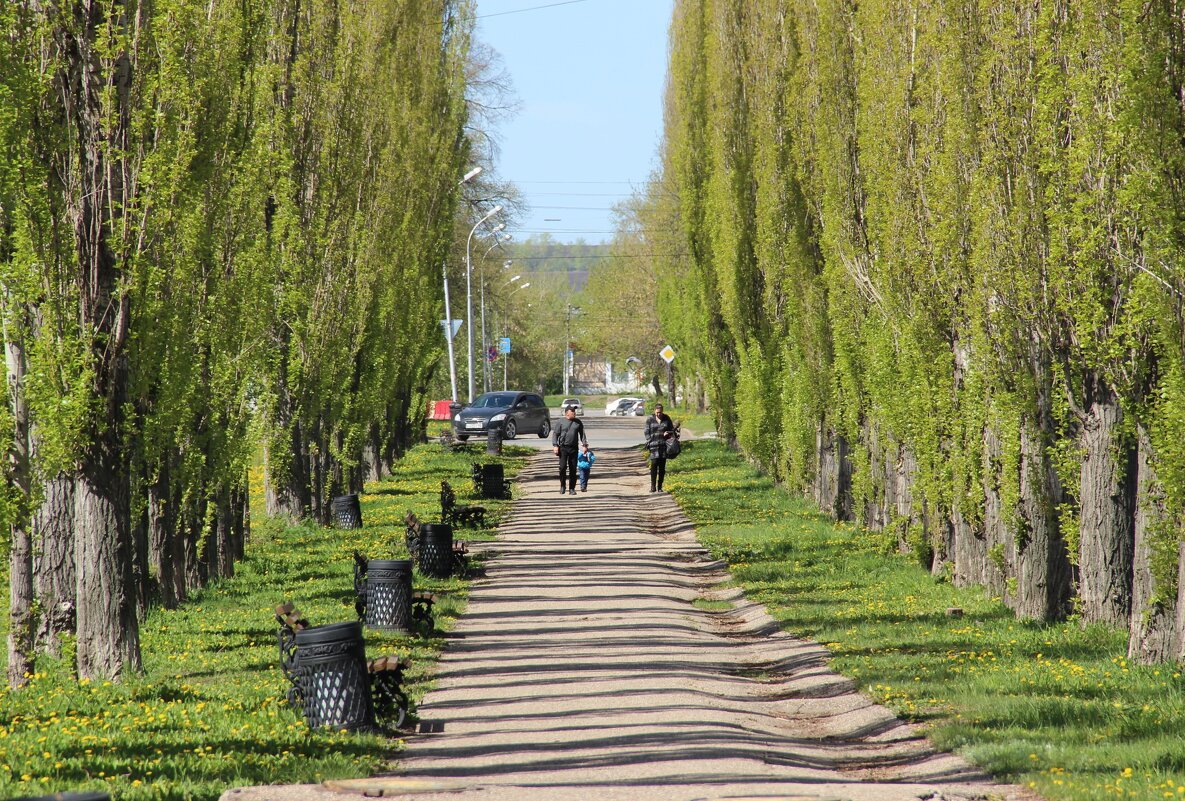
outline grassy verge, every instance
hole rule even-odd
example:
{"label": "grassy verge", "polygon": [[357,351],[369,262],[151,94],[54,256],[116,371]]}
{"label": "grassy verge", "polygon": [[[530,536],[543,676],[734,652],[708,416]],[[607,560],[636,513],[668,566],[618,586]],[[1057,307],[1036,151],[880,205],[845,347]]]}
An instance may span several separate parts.
{"label": "grassy verge", "polygon": [[[215,799],[228,787],[254,784],[315,782],[323,779],[364,776],[381,767],[402,743],[380,737],[309,730],[283,700],[289,685],[279,669],[273,607],[291,599],[313,624],[353,620],[353,549],[373,558],[406,558],[402,517],[409,508],[425,521],[438,520],[440,480],[449,480],[463,504],[471,492],[470,464],[488,458],[476,447],[448,453],[436,445],[422,445],[407,454],[390,480],[368,486],[362,498],[363,530],[341,531],[306,525],[289,528],[256,516],[246,556],[234,577],[204,591],[175,610],[153,609],[140,629],[145,672],[119,684],[74,682],[69,658],[40,660],[33,681],[21,691],[0,690],[0,798],[81,790],[105,790],[121,801]],[[432,666],[443,641],[366,632],[368,657],[395,654],[412,658],[409,692],[417,700],[429,688]],[[415,588],[435,590],[442,597],[434,609],[438,628],[448,629],[465,602],[465,580],[428,580],[416,574]],[[509,475],[521,466],[530,449],[507,448],[503,460]],[[509,506],[505,501],[483,501],[494,519]],[[469,540],[493,538],[493,531],[459,533]]]}
{"label": "grassy verge", "polygon": [[[769,610],[791,633],[821,642],[833,653],[832,667],[855,680],[867,694],[908,719],[924,723],[937,747],[962,753],[1003,780],[1025,784],[1052,800],[1185,798],[1185,683],[1178,665],[1144,667],[1127,663],[1125,633],[1067,623],[1049,625],[1017,621],[1001,602],[978,589],[960,589],[935,579],[907,557],[895,555],[877,535],[824,520],[811,506],[776,487],[717,442],[690,442],[667,476],[667,486],[698,527],[702,543],[731,564],[732,579]],[[947,617],[949,607],[962,608],[963,617]]]}

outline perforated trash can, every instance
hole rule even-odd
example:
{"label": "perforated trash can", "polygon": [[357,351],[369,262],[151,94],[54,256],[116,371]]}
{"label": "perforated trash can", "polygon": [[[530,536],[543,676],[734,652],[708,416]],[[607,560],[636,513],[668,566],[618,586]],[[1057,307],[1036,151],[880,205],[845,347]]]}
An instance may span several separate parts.
{"label": "perforated trash can", "polygon": [[332,514],[337,527],[343,529],[356,529],[362,527],[362,519],[359,495],[357,493],[334,497],[331,503]]}
{"label": "perforated trash can", "polygon": [[487,433],[486,450],[487,455],[497,456],[502,454],[502,441],[503,443],[502,433],[500,429],[491,428]]}
{"label": "perforated trash can", "polygon": [[452,549],[453,539],[451,526],[447,524],[435,524],[429,523],[421,525],[420,560],[420,570],[424,575],[435,578],[446,578],[451,575],[452,567]]}
{"label": "perforated trash can", "polygon": [[369,675],[367,671],[362,626],[357,622],[345,622],[307,628],[296,632],[296,666],[299,676],[299,688],[306,720],[310,728],[327,727],[352,731],[374,729],[375,721]]}
{"label": "perforated trash can", "polygon": [[412,630],[412,562],[408,560],[382,560],[376,559],[367,561],[363,574],[361,594],[365,625],[380,630],[406,633]]}

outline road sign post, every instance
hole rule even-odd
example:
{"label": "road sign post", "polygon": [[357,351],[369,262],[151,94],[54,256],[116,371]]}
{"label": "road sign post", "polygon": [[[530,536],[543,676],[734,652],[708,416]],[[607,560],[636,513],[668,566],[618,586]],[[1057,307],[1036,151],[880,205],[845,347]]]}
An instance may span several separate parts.
{"label": "road sign post", "polygon": [[673,382],[673,361],[675,357],[675,352],[671,346],[667,343],[659,352],[660,357],[666,362],[667,368],[667,385],[669,397],[669,402],[673,405],[675,402]]}

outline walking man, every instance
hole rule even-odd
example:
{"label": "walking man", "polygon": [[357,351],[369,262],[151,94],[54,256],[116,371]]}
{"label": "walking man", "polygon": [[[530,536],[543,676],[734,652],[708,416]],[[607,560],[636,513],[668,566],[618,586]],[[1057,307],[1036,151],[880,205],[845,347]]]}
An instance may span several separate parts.
{"label": "walking man", "polygon": [[582,421],[577,420],[574,407],[565,407],[564,418],[553,429],[553,451],[559,458],[559,473],[561,494],[565,493],[576,495],[577,471],[577,458],[581,444],[587,448],[587,442]]}

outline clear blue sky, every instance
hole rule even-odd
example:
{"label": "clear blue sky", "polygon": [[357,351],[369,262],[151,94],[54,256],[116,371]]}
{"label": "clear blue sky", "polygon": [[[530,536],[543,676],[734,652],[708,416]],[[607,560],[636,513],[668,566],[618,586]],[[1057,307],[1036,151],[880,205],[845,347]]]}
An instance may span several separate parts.
{"label": "clear blue sky", "polygon": [[662,98],[666,72],[667,34],[674,0],[583,0],[556,5],[564,0],[478,0],[478,37],[500,52],[522,108],[517,116],[500,126],[501,151],[497,167],[499,176],[516,183],[532,207],[511,232],[517,242],[546,231],[566,243],[581,238],[590,243],[609,240],[612,229],[610,206],[644,184],[654,168],[662,124]]}

